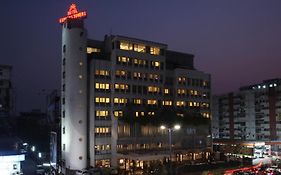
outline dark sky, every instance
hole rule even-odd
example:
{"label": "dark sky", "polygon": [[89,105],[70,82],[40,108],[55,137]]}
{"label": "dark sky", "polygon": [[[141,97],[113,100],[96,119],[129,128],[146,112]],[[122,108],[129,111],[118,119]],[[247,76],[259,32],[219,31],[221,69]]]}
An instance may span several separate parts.
{"label": "dark sky", "polygon": [[195,65],[197,69],[202,70],[212,75],[212,81],[213,93],[219,94],[236,90],[241,86],[259,82],[265,79],[281,77],[281,0],[179,0],[175,1],[167,0],[143,0],[139,1],[125,0],[83,0],[78,1],[56,0],[3,0],[1,4],[0,49],[0,64],[9,64],[13,66],[13,81],[16,92],[18,111],[25,111],[35,108],[43,108],[45,93],[39,93],[43,88],[48,91],[60,87],[61,27],[58,23],[58,18],[64,16],[70,4],[76,2],[79,10],[87,10],[88,14],[86,25],[90,38],[103,39],[104,35],[109,33],[129,36],[168,44],[169,49],[189,53],[195,54]]}

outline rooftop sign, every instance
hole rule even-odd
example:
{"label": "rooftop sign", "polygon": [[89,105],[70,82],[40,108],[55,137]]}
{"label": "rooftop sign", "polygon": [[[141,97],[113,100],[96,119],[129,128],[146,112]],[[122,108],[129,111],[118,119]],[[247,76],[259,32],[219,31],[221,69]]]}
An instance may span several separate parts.
{"label": "rooftop sign", "polygon": [[71,4],[67,13],[67,16],[63,17],[59,19],[59,23],[61,23],[61,24],[65,22],[68,19],[79,19],[86,18],[87,14],[86,11],[80,12],[78,12],[76,4]]}

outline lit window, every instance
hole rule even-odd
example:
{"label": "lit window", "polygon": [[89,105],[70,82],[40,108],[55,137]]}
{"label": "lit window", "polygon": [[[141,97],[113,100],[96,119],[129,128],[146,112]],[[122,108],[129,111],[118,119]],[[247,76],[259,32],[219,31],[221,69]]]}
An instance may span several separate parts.
{"label": "lit window", "polygon": [[169,94],[169,89],[165,88],[164,90],[164,94]]}
{"label": "lit window", "polygon": [[128,42],[122,41],[120,43],[120,49],[125,50],[133,50],[133,44]]}
{"label": "lit window", "polygon": [[117,104],[126,104],[128,100],[126,99],[128,98],[114,98],[114,103]]}
{"label": "lit window", "polygon": [[152,105],[157,105],[157,100],[149,100],[151,99],[147,100],[147,104]]}
{"label": "lit window", "polygon": [[122,62],[125,63],[130,62],[130,58],[126,57],[122,57],[124,56],[120,57],[120,55],[118,58],[118,62]]}
{"label": "lit window", "polygon": [[95,73],[95,75],[105,76],[109,76],[109,71],[105,70],[96,70]]}
{"label": "lit window", "polygon": [[95,83],[95,87],[96,89],[100,89],[109,90],[110,88],[109,84],[107,83]]}
{"label": "lit window", "polygon": [[160,62],[158,61],[152,61],[152,66],[156,67],[160,67]]}
{"label": "lit window", "polygon": [[156,47],[150,47],[150,54],[155,55],[160,55],[160,48]]}
{"label": "lit window", "polygon": [[109,127],[96,127],[95,129],[95,133],[98,134],[106,134],[111,132]]}
{"label": "lit window", "polygon": [[205,81],[203,81],[203,86],[206,87],[207,86],[207,82]]}
{"label": "lit window", "polygon": [[135,99],[133,100],[134,104],[142,104],[142,100],[140,99]]}
{"label": "lit window", "polygon": [[178,95],[182,95],[186,94],[186,90],[184,89],[177,89],[177,93]]}
{"label": "lit window", "polygon": [[160,88],[158,87],[152,86],[148,86],[148,92],[159,93],[160,92]]}
{"label": "lit window", "polygon": [[185,102],[183,101],[177,101],[176,104],[176,106],[185,106]]}
{"label": "lit window", "polygon": [[172,106],[172,101],[168,100],[169,101],[162,101],[162,105],[165,106]]}
{"label": "lit window", "polygon": [[178,77],[178,83],[184,83],[182,84],[186,83],[186,77]]}
{"label": "lit window", "polygon": [[127,73],[125,72],[127,71],[121,70],[116,70],[116,76],[126,76]]}
{"label": "lit window", "polygon": [[123,115],[123,111],[114,111],[114,116],[117,117],[122,117]]}
{"label": "lit window", "polygon": [[102,111],[98,110],[97,112],[96,110],[96,116],[101,117],[107,117],[109,113],[109,111]]}
{"label": "lit window", "polygon": [[149,113],[148,111],[148,116],[154,116],[155,114],[155,112],[151,111]]}
{"label": "lit window", "polygon": [[146,49],[145,45],[138,44],[134,44],[134,51],[139,52],[145,52],[145,47]]}
{"label": "lit window", "polygon": [[96,103],[110,103],[110,98],[100,97],[96,97],[95,100]]}
{"label": "lit window", "polygon": [[138,117],[144,116],[146,114],[143,112],[135,112],[135,116]]}
{"label": "lit window", "polygon": [[87,47],[87,52],[88,54],[100,52],[100,49],[97,48]]}
{"label": "lit window", "polygon": [[129,88],[130,87],[126,84],[117,84],[116,82],[115,87],[115,89],[119,90],[118,89],[124,90],[128,90]]}

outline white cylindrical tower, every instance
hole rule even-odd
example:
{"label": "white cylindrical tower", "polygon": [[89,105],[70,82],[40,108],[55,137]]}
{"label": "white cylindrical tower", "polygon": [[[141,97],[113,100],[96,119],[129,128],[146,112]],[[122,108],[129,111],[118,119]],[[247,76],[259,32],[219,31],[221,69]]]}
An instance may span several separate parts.
{"label": "white cylindrical tower", "polygon": [[87,167],[87,57],[86,53],[87,41],[87,32],[84,28],[83,19],[86,16],[76,15],[86,12],[77,12],[76,5],[72,4],[68,12],[68,16],[60,19],[60,23],[62,24],[62,92],[61,96],[62,124],[62,149],[63,169],[74,170],[79,170]]}

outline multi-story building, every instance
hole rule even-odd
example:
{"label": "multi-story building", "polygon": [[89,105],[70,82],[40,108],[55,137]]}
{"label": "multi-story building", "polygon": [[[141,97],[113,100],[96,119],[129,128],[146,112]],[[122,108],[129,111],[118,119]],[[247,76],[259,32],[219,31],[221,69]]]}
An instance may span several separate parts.
{"label": "multi-story building", "polygon": [[[160,125],[152,126],[125,123],[119,120],[125,115],[128,108],[133,106],[133,117],[155,117],[157,109],[168,106],[173,106],[177,109],[183,109],[195,112],[206,118],[210,118],[210,75],[195,69],[193,62],[193,55],[168,50],[168,46],[165,44],[117,35],[105,36],[103,41],[94,40],[87,37],[87,31],[84,27],[84,18],[87,12],[78,12],[76,6],[72,4],[66,17],[60,19],[62,26],[62,92],[61,96],[62,138],[62,156],[64,169],[77,170],[90,166],[118,166],[125,169],[133,165],[142,168],[154,160],[163,161],[169,154],[168,132],[160,129]],[[209,124],[205,127],[183,126],[181,130],[173,133],[173,160],[200,160],[205,159],[209,156],[211,149],[211,141]]]}
{"label": "multi-story building", "polygon": [[247,142],[266,142],[267,145],[273,145],[280,144],[281,134],[281,79],[272,79],[270,80],[266,80],[261,83],[243,87],[241,87],[239,91],[213,97],[212,104],[212,123],[213,138],[218,139],[218,143],[221,143],[221,139],[225,140],[227,143],[234,144],[238,140]]}
{"label": "multi-story building", "polygon": [[240,91],[218,96],[214,96],[213,101],[213,138],[230,139],[255,140],[271,141],[274,140],[281,140],[281,130],[278,129],[281,128],[281,105],[281,89],[280,87],[281,83],[281,79],[273,79],[271,80],[266,80],[262,83],[248,86],[240,88]]}
{"label": "multi-story building", "polygon": [[3,116],[9,116],[11,113],[13,109],[12,91],[11,78],[11,76],[12,66],[6,65],[0,65],[0,117]]}

